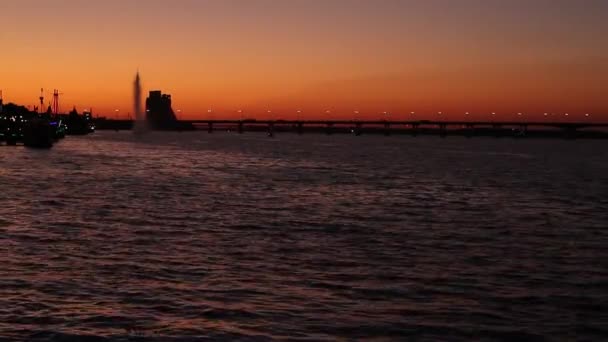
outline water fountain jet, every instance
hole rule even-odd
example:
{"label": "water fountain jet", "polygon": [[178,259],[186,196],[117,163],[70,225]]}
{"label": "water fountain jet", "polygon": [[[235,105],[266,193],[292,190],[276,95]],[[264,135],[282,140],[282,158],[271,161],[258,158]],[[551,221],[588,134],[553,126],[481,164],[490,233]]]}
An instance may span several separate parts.
{"label": "water fountain jet", "polygon": [[148,126],[145,114],[142,110],[142,98],[141,81],[140,76],[138,71],[135,78],[134,83],[133,101],[135,118],[134,129],[134,134],[142,134],[148,130]]}

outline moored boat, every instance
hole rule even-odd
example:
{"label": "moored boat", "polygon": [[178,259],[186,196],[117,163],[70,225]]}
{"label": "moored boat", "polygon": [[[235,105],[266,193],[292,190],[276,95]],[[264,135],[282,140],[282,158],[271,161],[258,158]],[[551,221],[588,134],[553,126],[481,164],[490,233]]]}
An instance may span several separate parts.
{"label": "moored boat", "polygon": [[51,148],[53,145],[55,133],[55,129],[50,125],[49,121],[42,119],[38,118],[34,118],[27,123],[24,127],[23,134],[23,142],[26,147],[39,148]]}

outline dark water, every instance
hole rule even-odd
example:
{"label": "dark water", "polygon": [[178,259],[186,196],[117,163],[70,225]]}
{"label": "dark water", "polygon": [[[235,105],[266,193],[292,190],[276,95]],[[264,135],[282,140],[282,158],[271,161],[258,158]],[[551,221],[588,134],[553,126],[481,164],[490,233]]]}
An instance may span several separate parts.
{"label": "dark water", "polygon": [[99,133],[88,137],[69,137],[47,152],[0,146],[0,340],[61,341],[196,341],[205,339],[398,340],[416,339],[429,340],[602,340],[608,337],[608,141],[587,141],[385,137],[364,137],[284,134],[274,139],[254,134],[237,135],[196,133],[154,134],[137,141],[130,133]]}

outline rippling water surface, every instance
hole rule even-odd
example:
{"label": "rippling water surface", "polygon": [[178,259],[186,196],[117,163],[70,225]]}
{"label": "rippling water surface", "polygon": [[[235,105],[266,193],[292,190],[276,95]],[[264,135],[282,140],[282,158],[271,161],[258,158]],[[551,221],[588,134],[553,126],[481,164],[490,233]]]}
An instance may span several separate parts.
{"label": "rippling water surface", "polygon": [[206,339],[299,339],[306,340],[349,339],[507,340],[578,339],[602,340],[608,336],[608,147],[605,141],[586,141],[336,136],[284,134],[272,139],[256,134],[157,133],[138,138],[129,133],[100,132],[88,137],[69,137],[47,152],[0,146],[0,340],[61,341],[195,341]]}

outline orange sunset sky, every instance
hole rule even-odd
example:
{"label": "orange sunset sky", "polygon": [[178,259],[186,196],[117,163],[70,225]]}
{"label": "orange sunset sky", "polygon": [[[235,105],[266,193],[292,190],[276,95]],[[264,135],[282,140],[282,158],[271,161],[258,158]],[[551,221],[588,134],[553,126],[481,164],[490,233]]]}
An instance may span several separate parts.
{"label": "orange sunset sky", "polygon": [[141,1],[22,0],[1,2],[1,42],[0,85],[6,102],[35,106],[42,86],[48,101],[54,87],[62,92],[62,110],[93,108],[95,114],[113,117],[116,108],[124,118],[132,109],[132,83],[136,70],[140,69],[144,91],[159,89],[171,94],[180,118],[235,118],[237,109],[243,109],[247,117],[286,119],[295,117],[299,108],[305,118],[352,118],[357,109],[361,118],[378,118],[386,111],[394,118],[406,118],[413,111],[418,119],[430,118],[441,110],[447,117],[459,119],[468,111],[471,118],[483,118],[495,111],[500,118],[508,119],[521,112],[531,120],[549,112],[560,118],[567,112],[574,121],[591,112],[591,120],[608,122],[608,1],[601,0],[187,0]]}

